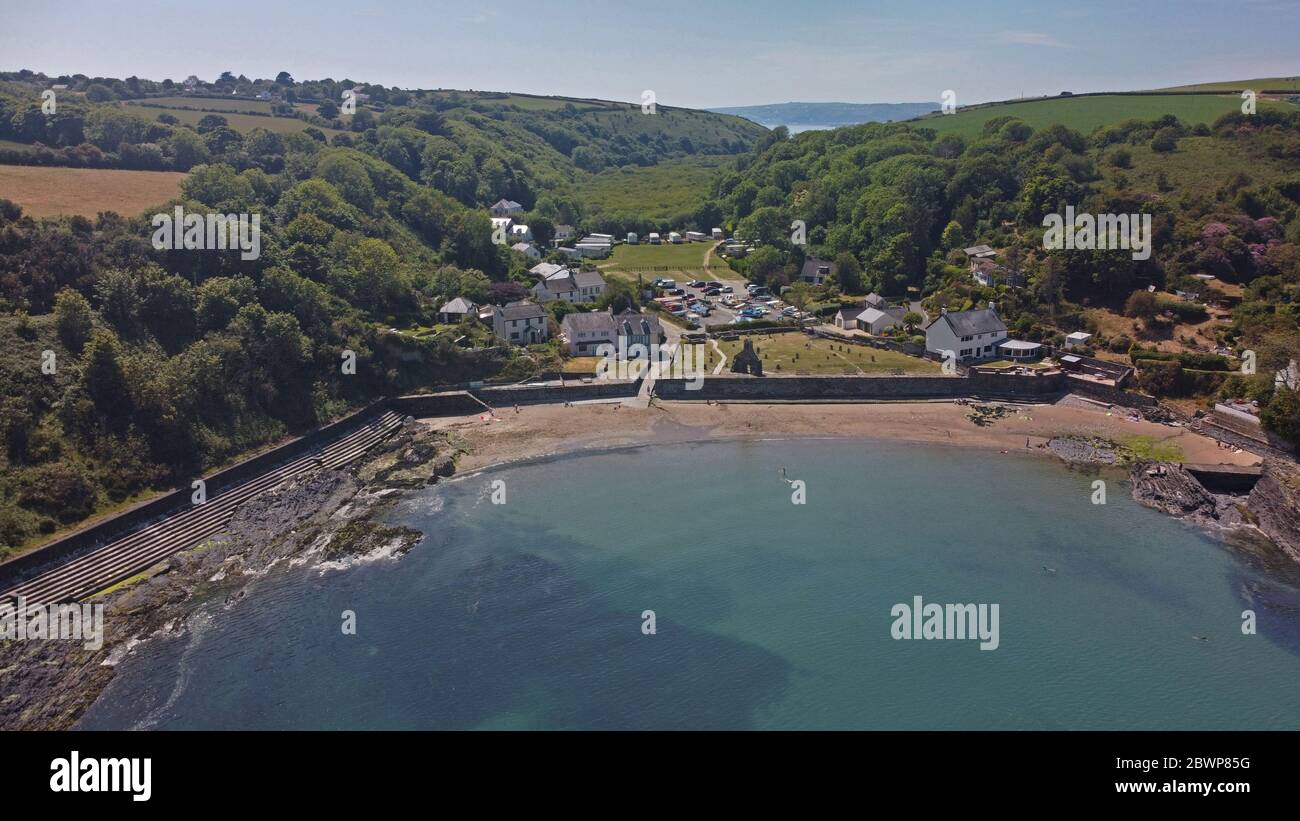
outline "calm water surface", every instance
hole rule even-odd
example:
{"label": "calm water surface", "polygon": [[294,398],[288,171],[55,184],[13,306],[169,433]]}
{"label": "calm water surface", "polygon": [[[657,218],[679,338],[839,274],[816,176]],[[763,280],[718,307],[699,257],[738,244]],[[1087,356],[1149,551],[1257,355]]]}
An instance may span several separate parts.
{"label": "calm water surface", "polygon": [[[81,724],[100,728],[1300,728],[1300,591],[1293,573],[1266,572],[1180,522],[1140,507],[1112,476],[1106,506],[1091,505],[1093,477],[1028,457],[925,446],[820,440],[668,446],[557,459],[474,476],[410,495],[387,516],[427,534],[405,558],[328,573],[302,569],[273,573],[232,610],[207,618],[186,638],[140,646]],[[985,652],[973,641],[895,641],[890,608],[917,595],[929,602],[998,603],[1000,648]],[[794,505],[782,469],[806,483],[806,504]],[[1259,635],[1242,635],[1241,613],[1256,610]],[[356,612],[357,636],[341,634],[344,610]],[[641,633],[644,610],[655,611],[657,634]],[[493,480],[504,481],[506,505],[491,503]]]}

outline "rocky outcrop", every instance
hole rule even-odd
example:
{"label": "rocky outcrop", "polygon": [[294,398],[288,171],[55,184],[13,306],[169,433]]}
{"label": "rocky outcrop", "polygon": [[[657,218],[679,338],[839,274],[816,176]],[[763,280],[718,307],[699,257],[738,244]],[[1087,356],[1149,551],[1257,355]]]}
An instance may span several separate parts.
{"label": "rocky outcrop", "polygon": [[1135,461],[1128,472],[1134,491],[1134,498],[1149,508],[1192,521],[1201,526],[1228,529],[1244,524],[1241,500],[1228,495],[1212,494],[1183,466],[1169,462]]}
{"label": "rocky outcrop", "polygon": [[373,450],[360,463],[343,470],[321,469],[285,482],[241,504],[224,530],[203,544],[173,556],[144,575],[93,599],[104,606],[103,644],[94,648],[80,641],[0,640],[0,705],[0,729],[66,729],[73,726],[113,677],[114,666],[138,643],[155,637],[176,638],[188,632],[190,619],[200,607],[232,608],[253,593],[253,586],[275,566],[341,567],[364,557],[397,557],[418,543],[422,534],[408,528],[387,526],[377,514],[395,497],[393,488],[423,485],[454,472],[456,448],[445,435],[408,427]]}
{"label": "rocky outcrop", "polygon": [[1248,507],[1259,529],[1296,561],[1300,561],[1300,466],[1292,462],[1270,458],[1265,460],[1263,472],[1248,497]]}

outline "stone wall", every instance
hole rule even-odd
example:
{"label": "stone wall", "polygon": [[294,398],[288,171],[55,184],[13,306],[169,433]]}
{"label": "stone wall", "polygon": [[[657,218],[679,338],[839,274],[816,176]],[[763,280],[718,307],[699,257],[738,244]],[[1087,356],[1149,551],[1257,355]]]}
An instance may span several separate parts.
{"label": "stone wall", "polygon": [[965,397],[1016,398],[1040,398],[1054,395],[1063,390],[1064,382],[1060,373],[1039,376],[980,374],[972,374],[966,377],[948,376],[830,376],[782,377],[708,376],[699,390],[687,390],[687,379],[660,379],[655,384],[655,393],[662,399],[699,400],[841,400],[940,399]]}
{"label": "stone wall", "polygon": [[574,402],[601,399],[636,397],[642,384],[639,379],[634,381],[597,380],[591,383],[568,383],[563,386],[527,386],[504,388],[484,388],[471,391],[451,391],[439,393],[402,396],[393,400],[393,409],[401,413],[421,417],[470,414],[485,412],[485,408],[474,397],[495,409],[531,404]]}
{"label": "stone wall", "polygon": [[1069,391],[1098,400],[1131,408],[1149,408],[1158,406],[1158,401],[1153,397],[1128,391],[1066,373],[1066,386]]}

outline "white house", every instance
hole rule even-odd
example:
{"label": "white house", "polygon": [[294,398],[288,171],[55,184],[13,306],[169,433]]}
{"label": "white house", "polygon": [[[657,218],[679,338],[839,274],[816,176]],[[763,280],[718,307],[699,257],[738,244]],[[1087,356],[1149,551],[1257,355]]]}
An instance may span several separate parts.
{"label": "white house", "polygon": [[467,317],[477,316],[478,310],[474,303],[463,297],[457,297],[444,304],[438,311],[438,322],[444,324],[453,324],[458,323]]}
{"label": "white house", "polygon": [[490,215],[493,217],[513,217],[522,215],[525,212],[523,206],[517,202],[503,198],[489,208]]}
{"label": "white house", "polygon": [[566,275],[544,279],[535,284],[531,290],[534,297],[537,301],[543,303],[555,300],[561,300],[575,303],[578,290],[571,276]]}
{"label": "white house", "polygon": [[530,259],[537,260],[541,259],[541,254],[539,250],[529,242],[518,242],[511,246],[513,250],[524,255]]}
{"label": "white house", "polygon": [[509,231],[510,237],[514,240],[522,242],[532,242],[534,238],[529,226],[522,224],[515,224],[510,227]]}
{"label": "white house", "polygon": [[605,287],[605,280],[598,271],[580,271],[574,272],[564,269],[563,273],[542,280],[533,286],[532,291],[536,299],[542,303],[558,299],[575,303],[586,303],[598,300],[603,294]]}
{"label": "white house", "polygon": [[572,313],[565,316],[561,324],[562,334],[568,345],[570,354],[576,356],[596,356],[599,346],[611,343],[617,352],[626,352],[634,345],[649,345],[662,343],[664,336],[657,317],[628,310],[616,315],[610,310],[587,313]]}
{"label": "white house", "polygon": [[997,346],[1007,339],[1007,329],[1004,322],[999,318],[991,303],[987,308],[958,312],[949,312],[945,309],[925,330],[927,351],[945,357],[945,351],[953,351],[959,361],[986,359],[998,357]]}
{"label": "white house", "polygon": [[572,278],[577,291],[577,301],[586,303],[597,301],[603,294],[607,283],[598,271],[577,271],[572,274]]}
{"label": "white house", "polygon": [[874,335],[880,335],[887,329],[901,325],[906,309],[901,307],[880,309],[875,307],[859,308],[842,308],[835,317],[834,324],[838,327],[845,329],[859,329]]}
{"label": "white house", "polygon": [[514,344],[525,345],[545,341],[548,337],[547,316],[545,311],[540,305],[527,301],[520,301],[501,306],[495,306],[493,311],[492,326],[495,335]]}

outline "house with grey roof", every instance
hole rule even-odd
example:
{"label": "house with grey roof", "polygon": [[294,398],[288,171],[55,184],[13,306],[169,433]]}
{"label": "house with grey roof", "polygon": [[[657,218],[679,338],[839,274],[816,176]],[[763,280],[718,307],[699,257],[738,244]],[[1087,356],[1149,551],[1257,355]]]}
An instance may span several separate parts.
{"label": "house with grey roof", "polygon": [[925,330],[927,351],[946,358],[950,351],[958,362],[994,358],[998,356],[998,345],[1008,339],[1007,328],[991,302],[988,307],[958,312],[950,312],[945,309]]}
{"label": "house with grey roof", "polygon": [[549,335],[546,312],[539,304],[524,300],[494,307],[492,321],[493,332],[498,337],[514,344],[525,345],[545,341]]}
{"label": "house with grey roof", "polygon": [[569,269],[563,265],[547,262],[542,262],[535,265],[528,270],[530,274],[541,279],[546,279],[556,275],[567,274]]}
{"label": "house with grey roof", "polygon": [[502,217],[500,218],[520,216],[524,213],[524,207],[520,203],[503,198],[496,203],[490,206],[489,210],[491,217]]}
{"label": "house with grey roof", "polygon": [[532,260],[539,260],[541,257],[541,252],[533,245],[529,242],[524,242],[520,241],[511,246],[514,251],[522,254]]}
{"label": "house with grey roof", "polygon": [[662,343],[664,335],[658,318],[650,314],[643,314],[629,309],[617,314],[608,309],[589,313],[572,313],[565,316],[561,324],[561,333],[568,346],[570,354],[574,356],[597,356],[600,345],[613,344],[617,355],[625,356],[634,344],[648,346]]}
{"label": "house with grey roof", "polygon": [[576,303],[577,289],[572,276],[567,274],[563,276],[554,276],[537,282],[531,289],[534,298],[539,302],[543,303],[555,300],[562,300]]}
{"label": "house with grey roof", "polygon": [[605,290],[605,280],[598,271],[572,271],[568,269],[562,270],[543,279],[533,286],[532,291],[538,302],[546,302],[557,299],[575,303],[586,303],[598,300]]}
{"label": "house with grey roof", "polygon": [[859,307],[842,308],[836,315],[834,322],[836,326],[847,330],[858,329],[874,335],[880,335],[887,329],[901,325],[906,309],[902,307],[888,308],[879,308],[869,306],[865,308]]}
{"label": "house with grey roof", "polygon": [[458,323],[467,317],[476,317],[479,309],[469,300],[463,297],[458,297],[449,301],[439,309],[437,318],[439,323],[446,324],[453,324]]}
{"label": "house with grey roof", "polygon": [[835,274],[836,266],[833,262],[813,257],[806,260],[803,265],[800,276],[801,281],[815,285],[822,285]]}

